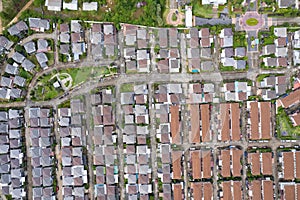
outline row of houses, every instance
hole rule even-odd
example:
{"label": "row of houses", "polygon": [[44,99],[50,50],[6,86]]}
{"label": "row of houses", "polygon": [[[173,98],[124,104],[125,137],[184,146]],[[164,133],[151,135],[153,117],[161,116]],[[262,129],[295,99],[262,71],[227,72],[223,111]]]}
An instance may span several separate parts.
{"label": "row of houses", "polygon": [[[49,11],[61,11],[61,9],[68,10],[74,10],[72,11],[78,10],[78,0],[73,0],[70,2],[59,0],[47,0],[46,2],[45,0],[45,5]],[[97,1],[93,1],[91,2],[82,2],[82,11],[97,11],[98,9],[98,3]]]}
{"label": "row of houses", "polygon": [[24,125],[24,116],[23,110],[14,109],[10,109],[7,111],[0,111],[0,179],[0,187],[3,195],[10,195],[14,199],[25,199],[26,195],[25,186],[26,185],[25,176],[26,175],[25,170],[26,166],[24,160],[25,162],[24,139],[24,133],[22,129]]}
{"label": "row of houses", "polygon": [[288,32],[286,27],[275,27],[274,30],[273,34],[275,35],[276,39],[274,40],[274,44],[269,44],[265,46],[263,46],[263,52],[262,52],[264,56],[263,61],[264,65],[268,67],[286,67],[290,65],[291,65],[291,63],[288,58],[288,49],[290,42],[288,38]]}
{"label": "row of houses", "polygon": [[145,84],[135,84],[131,93],[121,93],[121,99],[125,99],[123,95],[130,95],[131,101],[125,102],[121,100],[123,112],[124,121],[125,125],[123,131],[123,139],[125,158],[124,157],[125,168],[125,178],[127,181],[125,188],[128,199],[135,199],[139,197],[142,199],[148,199],[152,194],[152,184],[151,180],[152,176],[152,166],[150,161],[151,155],[151,151],[150,136],[148,128],[149,121],[148,100],[148,86]]}
{"label": "row of houses", "polygon": [[264,98],[263,99],[267,100],[271,100],[277,98],[282,95],[286,93],[286,91],[289,87],[289,84],[290,78],[284,75],[275,76],[271,75],[262,79],[261,81],[257,81],[257,83],[256,84],[259,89],[257,91],[257,95],[259,95]]}
{"label": "row of houses", "polygon": [[85,113],[83,101],[80,99],[72,99],[70,103],[70,108],[64,107],[58,109],[58,117],[59,129],[58,131],[60,135],[61,143],[62,167],[62,194],[65,199],[85,199],[86,195],[85,186],[88,182],[87,175],[87,170],[85,166],[87,165],[87,161],[85,149],[86,144],[85,133],[85,128],[84,123]]}
{"label": "row of houses", "polygon": [[128,72],[150,72],[150,49],[149,42],[150,36],[147,28],[133,25],[124,24],[123,26],[122,24],[122,30],[124,37],[124,49],[123,56],[125,60],[125,65],[127,73]]}
{"label": "row of houses", "polygon": [[114,88],[109,87],[99,89],[96,93],[92,94],[91,98],[94,129],[93,130],[94,149],[93,156],[93,164],[95,167],[94,173],[96,182],[95,183],[95,198],[100,199],[116,199],[119,194],[118,183],[119,167],[117,163],[117,147],[116,149],[117,139],[115,123],[115,111],[113,107],[115,100]]}
{"label": "row of houses", "polygon": [[65,23],[66,24],[60,24],[60,32],[59,39],[61,44],[60,45],[60,54],[65,55],[70,62],[72,54],[74,61],[78,61],[80,56],[81,56],[86,52],[85,33],[80,21],[76,20],[71,20],[70,26],[69,28],[69,24]]}
{"label": "row of houses", "polygon": [[54,183],[56,178],[55,171],[55,161],[54,150],[53,143],[54,145],[53,128],[53,122],[52,111],[48,108],[32,107],[28,109],[29,122],[30,144],[32,172],[32,184],[33,188],[32,192],[33,198],[42,199],[55,199],[55,195],[53,192]]}
{"label": "row of houses", "polygon": [[189,70],[192,72],[208,71],[212,71],[214,70],[214,66],[212,60],[212,49],[213,37],[211,36],[209,28],[203,28],[199,30],[195,28],[191,28],[188,34],[186,34],[188,48],[187,49],[187,55]]}
{"label": "row of houses", "polygon": [[177,29],[173,28],[166,29],[160,28],[156,36],[156,41],[159,41],[155,43],[156,47],[159,46],[159,51],[154,53],[156,53],[156,55],[155,56],[157,60],[157,67],[156,65],[157,70],[161,73],[172,73],[179,72],[181,67],[179,47],[179,34]]}

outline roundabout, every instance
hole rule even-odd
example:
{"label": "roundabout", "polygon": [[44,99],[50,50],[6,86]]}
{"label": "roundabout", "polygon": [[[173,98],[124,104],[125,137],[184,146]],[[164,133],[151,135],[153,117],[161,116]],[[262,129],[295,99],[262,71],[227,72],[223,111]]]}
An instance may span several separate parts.
{"label": "roundabout", "polygon": [[246,31],[257,31],[264,27],[265,23],[264,16],[256,12],[246,12],[240,19],[239,23],[242,29]]}

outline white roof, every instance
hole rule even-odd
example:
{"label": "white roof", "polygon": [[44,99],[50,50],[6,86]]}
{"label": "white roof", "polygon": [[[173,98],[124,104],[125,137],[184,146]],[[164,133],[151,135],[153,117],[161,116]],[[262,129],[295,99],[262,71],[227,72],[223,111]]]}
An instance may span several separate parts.
{"label": "white roof", "polygon": [[192,11],[192,7],[190,6],[186,6],[185,9],[186,7],[185,18],[186,27],[191,27],[193,26],[192,22],[193,20]]}
{"label": "white roof", "polygon": [[93,10],[97,11],[98,7],[98,3],[96,2],[89,2],[91,3],[87,2],[83,2],[83,11],[93,11]]}

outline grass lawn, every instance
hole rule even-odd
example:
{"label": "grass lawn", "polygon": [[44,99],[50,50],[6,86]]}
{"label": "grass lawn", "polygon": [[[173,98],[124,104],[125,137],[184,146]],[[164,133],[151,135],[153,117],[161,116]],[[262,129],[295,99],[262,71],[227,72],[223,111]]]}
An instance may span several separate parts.
{"label": "grass lawn", "polygon": [[258,20],[254,18],[250,18],[246,20],[246,24],[250,26],[256,26],[258,24]]}
{"label": "grass lawn", "polygon": [[232,66],[220,66],[220,70],[223,71],[235,71],[235,68]]}
{"label": "grass lawn", "polygon": [[268,74],[260,74],[257,78],[257,82],[261,82],[264,78],[271,76]]}
{"label": "grass lawn", "polygon": [[284,109],[280,108],[279,108],[276,116],[277,126],[277,133],[279,138],[284,139],[299,139],[300,133],[300,126],[296,127],[293,126],[291,121],[287,114],[285,113]]}
{"label": "grass lawn", "polygon": [[1,13],[2,23],[3,27],[7,25],[17,14],[26,4],[29,0],[3,0],[2,4],[3,6],[3,12]]}
{"label": "grass lawn", "polygon": [[236,32],[234,33],[233,44],[234,48],[239,47],[245,47],[247,46],[246,33],[247,32]]}
{"label": "grass lawn", "polygon": [[133,92],[134,90],[134,85],[132,84],[123,84],[122,86],[121,84],[120,92]]}
{"label": "grass lawn", "polygon": [[270,37],[268,37],[270,38],[266,37],[264,38],[263,39],[263,44],[266,45],[274,44],[274,38]]}
{"label": "grass lawn", "polygon": [[196,0],[198,1],[193,1],[192,5],[193,5],[192,11],[193,9],[193,15],[200,17],[208,18],[212,18],[213,14],[213,8],[212,10],[213,6],[211,5],[202,5],[201,6],[200,1]]}
{"label": "grass lawn", "polygon": [[60,73],[69,73],[73,80],[72,85],[73,87],[80,83],[85,82],[94,78],[100,77],[100,75],[106,75],[112,73],[106,66],[101,66],[103,67],[92,67],[76,68],[72,68],[58,71],[54,70],[49,74],[43,76],[38,80],[36,88],[33,91],[33,95],[32,93],[33,100],[39,101],[43,100],[49,100],[61,95],[65,92],[60,88],[54,88],[53,83],[57,81],[57,78],[51,79],[55,74]]}

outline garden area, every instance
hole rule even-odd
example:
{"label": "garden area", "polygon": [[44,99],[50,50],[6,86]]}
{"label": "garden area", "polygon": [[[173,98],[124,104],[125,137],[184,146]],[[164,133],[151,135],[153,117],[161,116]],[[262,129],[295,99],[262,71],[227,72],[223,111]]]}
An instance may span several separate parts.
{"label": "garden area", "polygon": [[299,139],[300,133],[300,126],[296,127],[294,127],[289,117],[283,108],[278,108],[278,112],[276,116],[277,130],[277,136],[281,139],[285,139],[292,140]]}
{"label": "garden area", "polygon": [[250,18],[246,20],[246,24],[249,26],[256,26],[258,24],[258,20],[254,18]]}
{"label": "garden area", "polygon": [[211,5],[202,5],[200,1],[196,0],[193,0],[191,4],[193,7],[192,6],[193,14],[194,15],[198,17],[208,18],[212,18],[213,14],[213,6]]}
{"label": "garden area", "polygon": [[3,10],[0,15],[1,15],[2,21],[2,26],[5,27],[17,14],[26,4],[29,0],[2,0]]}
{"label": "garden area", "polygon": [[[165,0],[146,0],[142,3],[138,0],[126,1],[128,0],[112,0],[111,3],[107,3],[107,6],[101,3],[102,7],[98,7],[98,11],[83,12],[80,10],[75,11],[69,10],[64,10],[57,12],[48,11],[44,5],[43,0],[35,0],[35,2],[29,9],[22,14],[22,18],[35,17],[39,17],[48,18],[56,22],[65,22],[69,21],[73,19],[80,19],[84,21],[89,20],[114,22],[119,29],[119,23],[127,23],[143,25],[148,26],[154,26],[163,25],[162,22],[161,18],[165,8]],[[79,6],[82,6],[82,1],[79,1]]]}
{"label": "garden area", "polygon": [[59,78],[64,78],[64,74],[68,74],[71,76],[72,80],[72,87],[74,87],[82,83],[92,79],[100,77],[102,75],[107,75],[116,73],[115,69],[113,68],[109,69],[108,67],[104,66],[100,67],[94,67],[76,68],[72,68],[61,70],[59,71],[55,70],[50,73],[40,77],[37,82],[36,86],[32,92],[31,95],[33,100],[38,101],[44,101],[52,99],[57,97],[61,95],[65,92],[62,87],[55,88],[53,84],[57,82],[57,78],[52,78],[54,77],[58,74],[63,74],[61,75],[63,76],[59,75]]}
{"label": "garden area", "polygon": [[246,32],[235,32],[233,38],[233,46],[234,48],[241,47],[246,47],[247,45]]}

